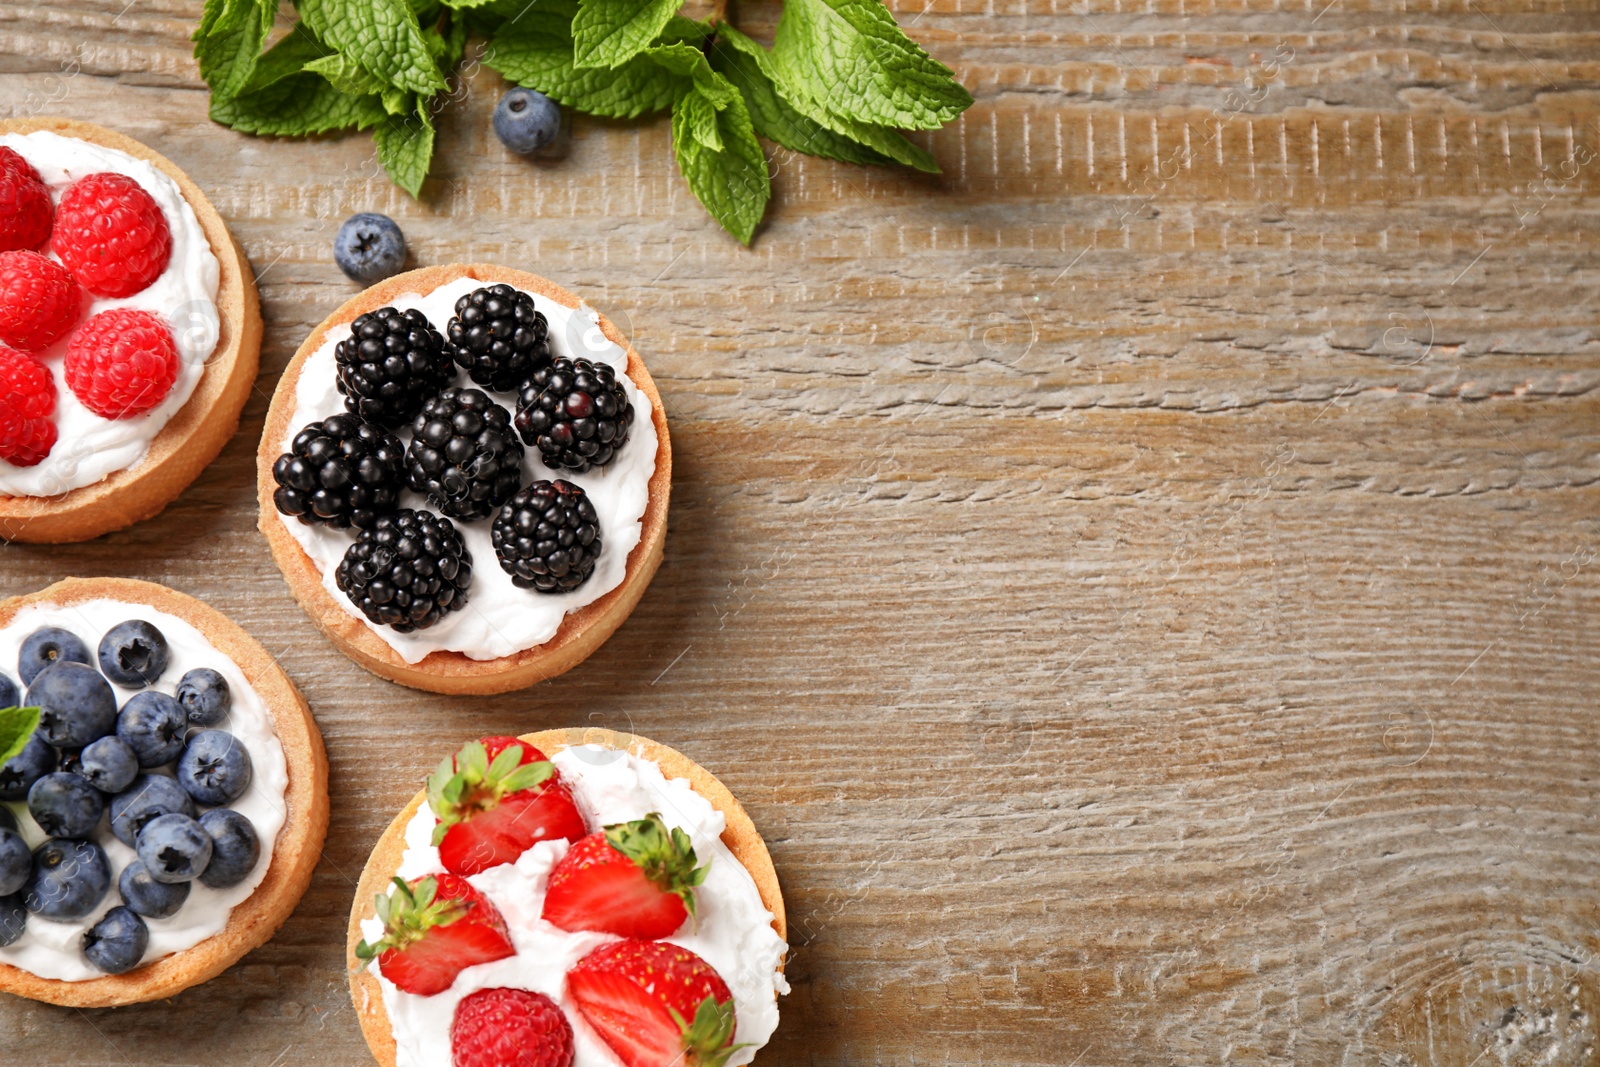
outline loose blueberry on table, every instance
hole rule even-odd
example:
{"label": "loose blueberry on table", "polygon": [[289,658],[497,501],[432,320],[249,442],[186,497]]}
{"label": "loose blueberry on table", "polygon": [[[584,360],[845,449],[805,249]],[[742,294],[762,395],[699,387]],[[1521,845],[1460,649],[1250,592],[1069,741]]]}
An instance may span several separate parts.
{"label": "loose blueberry on table", "polygon": [[560,130],[560,111],[556,104],[543,94],[533,90],[518,87],[510,90],[499,101],[493,114],[492,123],[496,135],[509,150],[522,155],[531,155],[552,144]]}
{"label": "loose blueberry on table", "polygon": [[400,227],[389,217],[377,213],[363,212],[350,217],[341,226],[334,239],[334,256],[336,264],[350,279],[366,284],[372,284],[401,271],[406,257],[406,245]]}
{"label": "loose blueberry on table", "polygon": [[[549,467],[580,473],[609,465],[629,440],[635,410],[612,366],[583,359],[551,358],[548,321],[528,294],[503,283],[475,289],[458,299],[442,336],[421,311],[382,307],[353,319],[350,336],[335,344],[336,383],[348,413],[306,424],[273,466],[275,510],[306,524],[350,530],[354,539],[335,572],[336,585],[368,620],[406,634],[433,626],[468,601],[472,561],[455,523],[488,522],[497,562],[519,588],[556,595],[580,588],[594,573],[603,545],[597,512],[582,487],[566,480],[522,482],[529,448]],[[401,493],[409,488],[441,514],[402,506]],[[491,391],[516,397],[516,414],[490,396]],[[482,389],[458,385],[461,374]]]}
{"label": "loose blueberry on table", "polygon": [[[231,888],[246,880],[260,862],[261,842],[247,816],[223,806],[243,796],[253,779],[249,752],[235,736],[213,727],[225,719],[232,703],[227,680],[215,669],[196,665],[183,674],[175,697],[151,688],[171,666],[172,649],[158,626],[134,618],[109,629],[94,656],[81,637],[61,628],[43,628],[28,635],[21,644],[16,672],[27,687],[25,702],[41,707],[40,726],[21,753],[0,766],[0,801],[25,801],[28,813],[47,839],[29,851],[12,808],[0,805],[0,948],[14,944],[26,933],[30,916],[46,921],[82,921],[103,907],[114,880],[120,900],[83,933],[82,958],[105,974],[124,974],[141,964],[151,940],[145,920],[169,918],[181,911],[197,881],[213,889]],[[115,837],[139,855],[116,874],[97,837],[106,825]],[[139,690],[118,709],[112,684]]]}

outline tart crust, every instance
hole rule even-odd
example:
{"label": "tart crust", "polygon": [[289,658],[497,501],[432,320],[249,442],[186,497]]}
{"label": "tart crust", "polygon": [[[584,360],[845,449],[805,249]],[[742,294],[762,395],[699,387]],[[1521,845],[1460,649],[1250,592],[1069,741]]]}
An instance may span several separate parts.
{"label": "tart crust", "polygon": [[[476,660],[456,651],[436,651],[414,664],[407,663],[362,619],[349,614],[322,585],[322,576],[274,508],[272,466],[281,453],[294,414],[299,379],[306,360],[321,347],[329,330],[407,294],[427,293],[460,278],[512,285],[576,309],[579,297],[540,276],[488,264],[451,264],[402,273],[373,286],[344,303],[311,332],[288,365],[273,396],[258,453],[259,526],[292,593],[322,631],[347,656],[372,673],[410,687],[445,694],[495,694],[520,689],[569,670],[592,654],[623,622],[638,603],[663,558],[673,458],[662,400],[643,362],[626,337],[602,314],[598,320],[605,337],[627,350],[627,376],[649,400],[658,446],[639,543],[629,552],[623,583],[597,600],[566,615],[556,634],[543,644],[497,659]],[[493,559],[473,561],[476,567],[499,566]]]}
{"label": "tart crust", "polygon": [[191,397],[152,440],[147,455],[134,466],[114,473],[99,482],[50,497],[0,496],[0,538],[27,543],[68,543],[88,540],[154,516],[179,495],[219,453],[234,433],[258,370],[262,328],[258,293],[248,260],[203,192],[173,163],[141,143],[109,129],[72,119],[44,117],[0,120],[0,133],[29,133],[44,130],[114,149],[148,162],[173,179],[193,210],[219,264],[218,308],[220,323],[218,343]]}
{"label": "tart crust", "polygon": [[276,841],[266,876],[248,898],[232,909],[223,930],[191,947],[121,975],[74,981],[46,979],[11,965],[0,964],[0,991],[37,1000],[79,1008],[119,1006],[167,998],[218,975],[250,951],[268,941],[289,916],[305,892],[321,854],[329,818],[328,767],[321,735],[303,696],[273,658],[254,638],[224,615],[199,600],[154,583],[118,578],[68,578],[31,594],[0,601],[0,628],[10,624],[20,609],[33,604],[68,605],[101,598],[151,607],[189,622],[238,667],[265,703],[286,759],[288,782],[285,798],[288,815]]}
{"label": "tart crust", "polygon": [[[785,909],[777,876],[768,849],[746,812],[728,789],[708,771],[674,749],[642,737],[600,728],[567,728],[524,734],[520,738],[551,756],[572,746],[591,744],[621,750],[658,764],[667,778],[688,778],[694,790],[725,815],[726,825],[720,839],[753,878],[764,906],[774,915],[773,926],[779,936],[787,939]],[[381,1067],[396,1067],[397,1047],[377,979],[355,955],[355,948],[362,939],[360,923],[374,915],[374,897],[388,885],[404,857],[404,829],[426,799],[425,791],[418,793],[392,821],[371,853],[358,885],[347,933],[347,963],[355,1011],[370,1049]]]}

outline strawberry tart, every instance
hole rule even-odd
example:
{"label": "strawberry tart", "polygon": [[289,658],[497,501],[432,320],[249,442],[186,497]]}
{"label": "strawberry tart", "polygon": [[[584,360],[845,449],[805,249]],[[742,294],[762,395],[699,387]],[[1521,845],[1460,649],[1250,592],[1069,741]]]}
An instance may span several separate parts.
{"label": "strawberry tart", "polygon": [[713,776],[675,751],[645,739],[601,730],[554,730],[518,738],[492,737],[469,743],[433,771],[424,790],[394,820],[367,863],[352,912],[348,944],[353,998],[369,1047],[383,1067],[716,1067],[749,1062],[776,1029],[786,950],[783,902],[767,849],[739,804]]}
{"label": "strawberry tart", "polygon": [[33,594],[0,602],[0,706],[37,706],[40,724],[20,753],[0,766],[0,991],[63,1005],[98,1008],[166,998],[216,975],[274,935],[308,887],[328,823],[327,768],[320,735],[302,696],[264,649],[239,627],[200,601],[152,583],[120,579],[68,579]]}
{"label": "strawberry tart", "polygon": [[408,686],[445,693],[496,693],[521,688],[570,669],[590,654],[630,615],[663,558],[672,455],[662,401],[641,359],[614,325],[569,292],[533,274],[484,264],[424,268],[390,278],[351,299],[311,333],[287,368],[273,397],[258,455],[259,525],[293,594],[335,645],[367,670]]}
{"label": "strawberry tart", "polygon": [[16,541],[55,543],[85,540],[155,515],[180,493],[218,453],[234,431],[258,365],[261,323],[253,275],[223,222],[197,187],[172,163],[129,137],[66,118],[0,120],[0,537]]}

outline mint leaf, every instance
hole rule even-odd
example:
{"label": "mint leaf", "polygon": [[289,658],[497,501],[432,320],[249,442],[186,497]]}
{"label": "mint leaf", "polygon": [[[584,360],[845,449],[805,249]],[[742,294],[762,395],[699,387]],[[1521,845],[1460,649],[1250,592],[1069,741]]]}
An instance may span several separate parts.
{"label": "mint leaf", "polygon": [[261,135],[300,136],[353,127],[367,128],[383,120],[385,112],[377,96],[355,96],[339,92],[318,75],[302,73],[280,79],[265,89],[229,98],[212,95],[210,118],[241,132]]}
{"label": "mint leaf", "polygon": [[643,50],[662,32],[682,0],[582,0],[571,27],[575,48],[575,65],[580,68],[617,67]]}
{"label": "mint leaf", "polygon": [[957,116],[973,102],[971,95],[955,80],[952,73],[904,35],[881,0],[787,0],[776,31],[772,59],[785,85],[831,112],[854,121],[917,129],[935,129]]}
{"label": "mint leaf", "polygon": [[717,109],[726,108],[738,95],[737,90],[724,78],[713,72],[705,55],[698,43],[691,45],[686,43],[674,42],[653,46],[647,53],[652,60],[676,74],[692,78],[696,88]]}
{"label": "mint leaf", "polygon": [[448,29],[442,33],[435,27],[424,27],[421,32],[425,45],[432,56],[441,74],[447,79],[463,55],[467,36],[467,18],[462,15],[448,16]]}
{"label": "mint leaf", "polygon": [[675,105],[674,118],[676,124],[679,120],[698,143],[714,152],[723,152],[724,144],[720,134],[716,107],[706,95],[696,90],[683,95]]}
{"label": "mint leaf", "polygon": [[778,94],[770,68],[770,57],[764,48],[725,22],[717,27],[717,42],[710,57],[711,65],[741,90],[757,133],[791,150],[850,163],[884,165],[894,160],[812,120],[793,107]]}
{"label": "mint leaf", "polygon": [[[720,75],[712,74],[732,94],[726,107],[720,108],[697,85],[674,105],[672,125],[673,144],[678,164],[692,192],[712,216],[742,243],[748,245],[771,195],[767,165],[742,97]],[[703,109],[713,110],[717,137],[723,146],[720,151],[709,147],[695,128]],[[698,96],[704,104],[688,103]]]}
{"label": "mint leaf", "polygon": [[422,99],[408,114],[390,116],[374,130],[374,137],[379,161],[394,182],[416,199],[430,167],[434,145],[435,133],[427,101]]}
{"label": "mint leaf", "polygon": [[300,15],[320,39],[391,85],[401,89],[431,95],[446,86],[423,40],[416,16],[404,0],[298,0]]}
{"label": "mint leaf", "polygon": [[203,77],[215,93],[231,96],[243,91],[253,74],[265,39],[272,26],[276,5],[259,0],[228,0],[223,4],[215,6],[208,4],[196,33],[194,54]]}
{"label": "mint leaf", "polygon": [[358,63],[347,54],[338,52],[306,62],[303,69],[321,75],[339,92],[355,95],[380,94],[390,87],[386,82]]}
{"label": "mint leaf", "polygon": [[262,54],[256,63],[254,73],[242,92],[256,92],[285,78],[302,72],[308,64],[333,53],[301,23],[296,23],[291,32]]}
{"label": "mint leaf", "polygon": [[[685,87],[685,79],[660,65],[647,55],[640,55],[611,70],[581,69],[575,65],[569,17],[556,10],[533,9],[500,30],[484,56],[483,63],[515,83],[541,91],[558,102],[590,114],[611,118],[632,118],[669,107]],[[707,35],[704,27],[688,19],[672,18],[662,36],[668,41],[698,44]]]}
{"label": "mint leaf", "polygon": [[39,719],[40,709],[36,707],[12,707],[0,709],[0,767],[21,752],[37,727]]}

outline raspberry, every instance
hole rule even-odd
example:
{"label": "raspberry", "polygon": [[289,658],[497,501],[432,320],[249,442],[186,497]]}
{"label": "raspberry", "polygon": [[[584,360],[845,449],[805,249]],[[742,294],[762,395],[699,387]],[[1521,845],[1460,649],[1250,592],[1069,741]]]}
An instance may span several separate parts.
{"label": "raspberry", "polygon": [[49,453],[57,438],[57,428],[51,417],[55,409],[56,387],[49,370],[36,359],[24,353],[0,346],[0,458],[16,466],[26,467],[36,465]]}
{"label": "raspberry", "polygon": [[167,267],[173,245],[167,221],[156,201],[134,179],[115,173],[95,173],[78,180],[64,193],[58,206],[52,247],[87,291],[99,296],[118,298],[134,295],[155,281]]}
{"label": "raspberry", "polygon": [[0,147],[0,251],[37,249],[50,234],[54,210],[48,190],[37,171],[22,157],[10,148]]}
{"label": "raspberry", "polygon": [[454,1067],[569,1067],[574,1057],[573,1029],[558,1005],[544,994],[513,988],[489,988],[472,993],[458,1003],[450,1031]]}
{"label": "raspberry", "polygon": [[130,309],[115,309],[95,315],[73,332],[68,342],[64,365],[66,382],[76,397],[93,412],[107,419],[131,418],[157,406],[169,393],[178,375],[179,357],[170,331],[163,321],[149,312]]}
{"label": "raspberry", "polygon": [[0,343],[28,351],[46,348],[67,334],[77,322],[83,298],[79,285],[61,265],[37,253],[29,251],[0,251]]}

